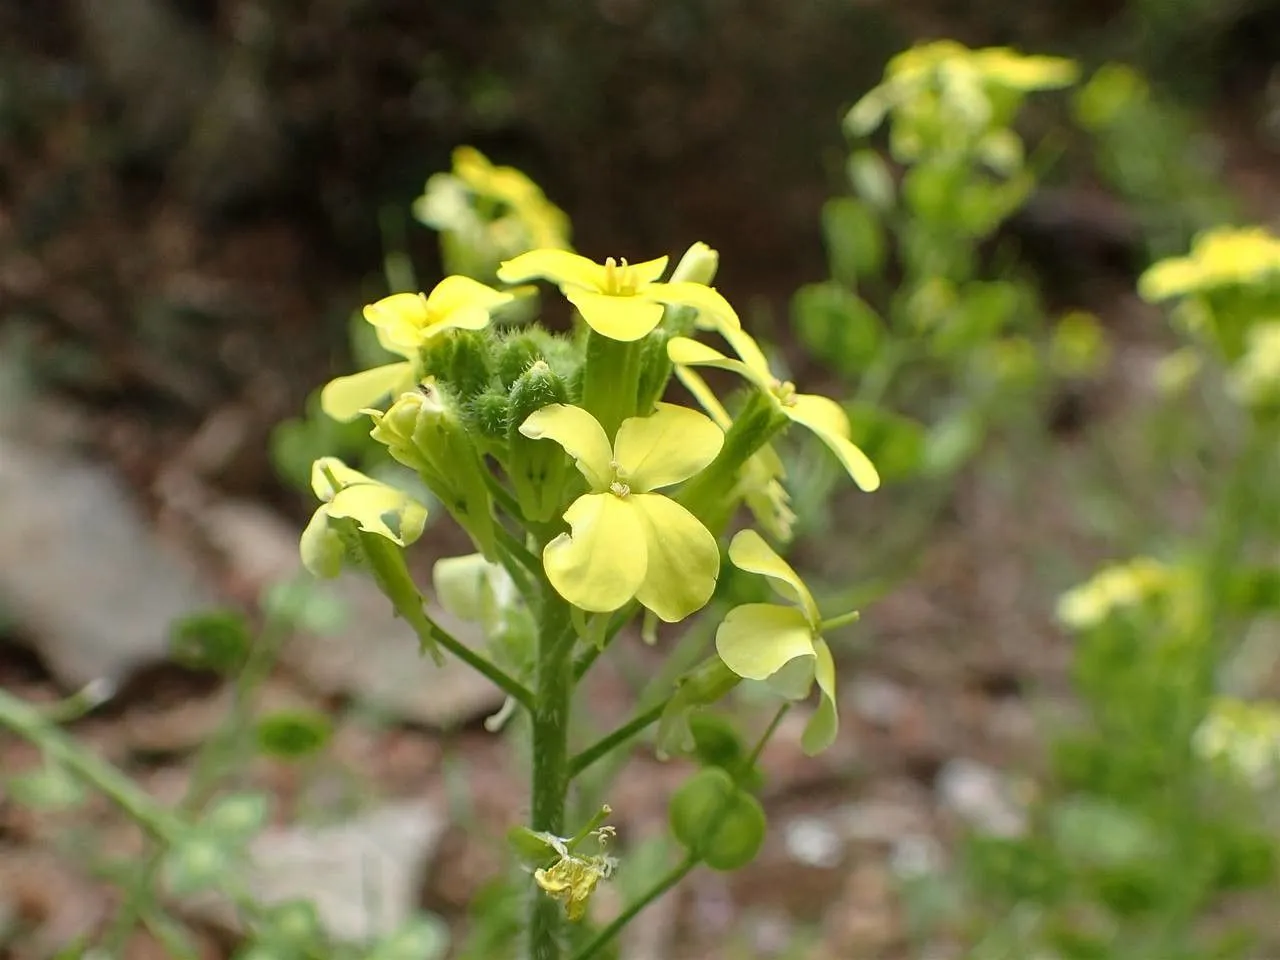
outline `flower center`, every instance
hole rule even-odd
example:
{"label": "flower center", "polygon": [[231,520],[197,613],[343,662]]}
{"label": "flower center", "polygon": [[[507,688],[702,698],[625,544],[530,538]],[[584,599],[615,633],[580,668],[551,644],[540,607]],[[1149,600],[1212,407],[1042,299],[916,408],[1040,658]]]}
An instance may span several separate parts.
{"label": "flower center", "polygon": [[797,392],[794,383],[787,381],[779,381],[775,380],[772,387],[772,393],[781,405],[789,407],[795,405]]}
{"label": "flower center", "polygon": [[607,295],[616,296],[632,296],[636,294],[639,283],[634,268],[630,266],[624,257],[618,262],[612,257],[608,257],[604,263],[605,279],[603,292]]}
{"label": "flower center", "polygon": [[630,494],[630,487],[625,483],[619,480],[615,480],[610,485],[610,492],[620,498],[627,498]]}

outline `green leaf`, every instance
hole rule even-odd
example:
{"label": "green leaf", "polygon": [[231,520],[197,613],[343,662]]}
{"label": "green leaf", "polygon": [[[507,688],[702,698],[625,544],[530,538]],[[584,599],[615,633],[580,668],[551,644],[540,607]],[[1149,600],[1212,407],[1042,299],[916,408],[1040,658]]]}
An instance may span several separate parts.
{"label": "green leaf", "polygon": [[929,477],[945,477],[960,469],[977,451],[985,437],[985,428],[980,418],[971,411],[961,410],[948,416],[931,428],[925,439],[922,461],[922,472]]}
{"label": "green leaf", "polygon": [[74,809],[85,801],[87,793],[81,782],[61,765],[48,761],[38,770],[9,778],[5,786],[10,796],[19,803],[34,809],[52,812]]}
{"label": "green leaf", "polygon": [[251,630],[243,613],[228,609],[219,609],[195,614],[176,621],[171,628],[170,655],[177,662],[192,669],[215,671],[224,675],[235,672],[243,663],[252,642]]}
{"label": "green leaf", "polygon": [[327,716],[315,710],[285,710],[269,715],[258,722],[256,729],[257,742],[260,750],[267,755],[283,760],[299,760],[323,750],[330,740],[332,733],[332,724]]}
{"label": "green leaf", "polygon": [[883,228],[873,208],[863,201],[849,197],[839,197],[826,201],[822,211],[822,222],[832,277],[850,288],[857,286],[859,280],[879,276],[885,266],[886,244]]}
{"label": "green leaf", "polygon": [[749,863],[759,851],[764,839],[766,820],[763,809],[755,798],[735,785],[729,774],[721,768],[709,767],[698,772],[677,790],[669,805],[669,821],[673,835],[685,847],[702,858],[711,868],[723,871],[735,870]]}
{"label": "green leaf", "polygon": [[227,795],[216,800],[205,810],[201,818],[202,829],[225,839],[233,846],[244,843],[259,831],[265,823],[269,812],[269,798],[264,794],[247,792]]}
{"label": "green leaf", "polygon": [[306,900],[292,900],[272,907],[264,919],[261,942],[270,944],[272,950],[283,951],[283,955],[293,955],[306,952],[324,944],[325,935],[315,904]]}
{"label": "green leaf", "polygon": [[186,896],[217,888],[225,879],[226,874],[232,863],[234,846],[223,837],[200,829],[180,839],[166,852],[161,868],[169,890],[175,896]]}
{"label": "green leaf", "polygon": [[1122,866],[1152,858],[1158,854],[1160,845],[1156,834],[1146,820],[1133,811],[1101,798],[1079,796],[1065,800],[1053,806],[1050,816],[1051,831],[1056,845],[1064,860],[1087,865]]}
{"label": "green leaf", "polygon": [[884,212],[891,210],[895,204],[896,187],[887,165],[878,152],[871,150],[863,149],[854,151],[847,161],[846,170],[850,183],[859,197],[878,210]]}
{"label": "green leaf", "polygon": [[791,302],[792,324],[801,343],[816,356],[846,376],[852,376],[864,370],[880,348],[883,340],[883,322],[876,312],[863,300],[840,283],[828,281],[801,287],[793,296]]}

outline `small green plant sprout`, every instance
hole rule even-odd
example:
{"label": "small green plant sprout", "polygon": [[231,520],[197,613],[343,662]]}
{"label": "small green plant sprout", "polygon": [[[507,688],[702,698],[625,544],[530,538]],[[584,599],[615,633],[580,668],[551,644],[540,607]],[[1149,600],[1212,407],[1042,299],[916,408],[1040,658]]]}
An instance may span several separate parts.
{"label": "small green plant sprout", "polygon": [[[732,564],[767,578],[794,607],[768,604],[738,606],[719,627],[718,652],[676,678],[656,704],[598,742],[571,754],[569,740],[575,687],[597,657],[635,616],[644,616],[646,636],[708,610],[721,575],[721,552],[738,505],[749,504],[773,521],[765,530],[786,533],[784,469],[769,444],[795,422],[818,435],[862,488],[873,491],[880,482],[874,466],[852,442],[850,421],[838,404],[775,379],[729,302],[711,286],[718,258],[706,244],[695,244],[667,277],[669,259],[594,261],[558,246],[531,250],[500,263],[494,279],[505,286],[549,280],[576,309],[575,329],[563,335],[537,325],[493,322],[514,293],[458,276],[445,277],[430,295],[398,294],[365,308],[364,317],[403,361],[334,381],[323,391],[325,409],[337,418],[369,417],[371,436],[413,473],[472,540],[476,554],[438,561],[433,582],[443,606],[484,627],[485,649],[471,649],[429,617],[405,550],[424,536],[428,506],[331,458],[317,459],[311,481],[321,505],[300,541],[304,563],[317,576],[330,577],[349,565],[367,570],[429,653],[458,655],[494,682],[509,698],[500,720],[524,712],[532,756],[531,815],[520,841],[535,891],[528,926],[529,957],[550,960],[564,955],[564,920],[587,923],[592,892],[612,874],[616,860],[603,849],[612,832],[597,818],[572,837],[564,828],[571,780],[662,719],[672,748],[698,754],[690,721],[745,678],[766,680],[782,697],[780,712],[817,685],[823,695],[803,738],[806,751],[823,750],[835,737],[834,663],[820,632],[850,616],[824,622],[800,577],[753,531],[738,532],[728,550]],[[764,814],[752,794],[760,742],[741,765],[704,768],[672,800],[672,830],[688,854],[673,872],[573,954],[577,960],[598,954],[645,904],[699,864],[731,870],[753,858],[764,832]],[[697,365],[726,366],[746,379],[745,395],[724,404],[692,370]],[[663,398],[676,375],[692,386],[706,414]],[[721,337],[741,361],[693,339],[698,333]],[[502,168],[475,167],[503,182]]]}

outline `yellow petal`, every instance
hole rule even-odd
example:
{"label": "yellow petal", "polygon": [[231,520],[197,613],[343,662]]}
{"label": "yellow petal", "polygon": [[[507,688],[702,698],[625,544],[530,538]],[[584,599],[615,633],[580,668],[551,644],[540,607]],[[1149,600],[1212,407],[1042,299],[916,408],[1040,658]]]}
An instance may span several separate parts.
{"label": "yellow petal", "polygon": [[396,293],[364,307],[363,314],[365,320],[381,332],[380,340],[397,352],[419,346],[423,339],[423,333],[430,321],[426,298],[420,293]]}
{"label": "yellow petal", "polygon": [[628,264],[627,269],[631,278],[639,285],[651,285],[663,274],[669,261],[667,255],[658,258],[633,264]]}
{"label": "yellow petal", "polygon": [[401,491],[381,483],[362,483],[347,487],[337,493],[326,509],[332,518],[352,518],[363,531],[381,536],[401,546],[408,546],[421,536],[427,519],[427,509]]}
{"label": "yellow petal", "polygon": [[621,424],[616,435],[614,450],[618,479],[628,485],[634,493],[643,493],[683,481],[699,472],[714,460],[723,445],[724,433],[713,421],[704,415],[688,408],[668,403],[658,403],[654,414],[647,417],[631,417]]}
{"label": "yellow petal", "polygon": [[565,296],[579,310],[588,326],[599,334],[614,340],[625,342],[635,341],[650,333],[661,321],[664,310],[662,304],[637,296],[614,296],[574,287],[568,287],[563,290]]}
{"label": "yellow petal", "polygon": [[300,557],[305,568],[315,577],[325,579],[335,578],[340,574],[345,551],[345,546],[339,534],[330,527],[327,508],[323,505],[315,513],[301,535],[299,545]]}
{"label": "yellow petal", "polygon": [[661,494],[633,494],[627,498],[640,518],[646,540],[647,564],[643,581],[635,595],[640,602],[665,622],[678,622],[706,605],[714,592],[720,565],[719,546],[710,531],[688,510]]}
{"label": "yellow petal", "polygon": [[814,644],[816,656],[815,675],[821,694],[821,699],[818,709],[811,718],[801,736],[801,745],[804,752],[812,756],[824,750],[834,742],[838,729],[838,713],[835,696],[835,669],[833,659],[826,642],[819,637]]}
{"label": "yellow petal", "polygon": [[728,412],[702,377],[686,366],[677,366],[675,370],[676,376],[698,403],[722,429],[727,431],[732,425],[732,420]]}
{"label": "yellow petal", "polygon": [[716,648],[721,659],[737,676],[753,680],[766,680],[796,658],[814,656],[813,629],[799,609],[772,604],[753,603],[737,606],[729,612],[716,632]]}
{"label": "yellow petal", "polygon": [[792,567],[783,560],[756,531],[745,529],[736,534],[732,540],[728,551],[731,562],[741,570],[765,576],[779,595],[800,606],[811,627],[816,630],[821,618],[816,603],[804,582]]}
{"label": "yellow petal", "polygon": [[321,409],[329,417],[340,422],[350,422],[357,418],[362,410],[375,406],[384,398],[405,392],[413,386],[413,364],[406,361],[377,367],[346,376],[336,378],[325,385],[320,396]]}
{"label": "yellow petal", "polygon": [[330,502],[338,491],[352,485],[363,484],[377,484],[372,478],[348,466],[335,456],[325,456],[313,461],[310,480],[312,489],[319,500]]}
{"label": "yellow petal", "polygon": [[756,341],[745,330],[728,328],[720,330],[721,334],[728,342],[740,359],[761,378],[768,382],[774,381],[766,356]]}
{"label": "yellow petal", "polygon": [[426,305],[432,330],[448,328],[481,329],[488,324],[491,311],[513,300],[512,294],[498,291],[468,277],[455,275],[446,277],[435,287],[427,298]]}
{"label": "yellow petal", "polygon": [[561,596],[575,606],[590,612],[610,612],[620,608],[634,597],[645,578],[647,559],[644,525],[633,503],[609,493],[586,494],[574,502],[564,516],[572,531],[550,541],[542,554],[548,580]]}
{"label": "yellow petal", "polygon": [[501,264],[497,273],[498,279],[507,284],[515,284],[534,279],[544,279],[559,285],[568,285],[593,290],[602,290],[606,275],[604,266],[580,255],[559,249],[540,249],[527,252]]}
{"label": "yellow petal", "polygon": [[783,406],[782,410],[789,418],[811,430],[837,457],[857,486],[868,493],[880,487],[880,478],[875,467],[865,453],[848,439],[849,427],[847,415],[836,402],[828,398],[815,395],[797,395],[792,404]]}
{"label": "yellow petal", "polygon": [[700,283],[686,282],[652,283],[642,289],[641,293],[644,297],[665,304],[692,307],[711,321],[710,326],[718,330],[736,330],[741,328],[740,320],[734,309],[722,295],[713,288]]}
{"label": "yellow petal", "polygon": [[575,465],[588,482],[592,490],[598,493],[608,490],[613,480],[613,452],[605,431],[594,417],[582,408],[564,404],[551,404],[533,412],[519,427],[520,433],[531,439],[549,439],[559,444],[575,461]]}
{"label": "yellow petal", "polygon": [[668,341],[668,356],[672,363],[678,366],[709,366],[732,371],[747,379],[760,389],[768,391],[771,387],[770,379],[740,360],[730,358],[711,347],[689,338],[676,337]]}

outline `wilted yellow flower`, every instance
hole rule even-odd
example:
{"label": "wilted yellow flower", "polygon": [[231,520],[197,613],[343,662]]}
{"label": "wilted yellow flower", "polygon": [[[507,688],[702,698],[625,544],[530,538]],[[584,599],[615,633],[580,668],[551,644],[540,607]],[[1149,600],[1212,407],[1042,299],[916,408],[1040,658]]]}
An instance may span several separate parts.
{"label": "wilted yellow flower", "polygon": [[1154,302],[1224,287],[1264,282],[1280,282],[1280,240],[1262,228],[1221,227],[1204,232],[1195,237],[1189,255],[1163,259],[1146,270],[1139,279],[1138,290],[1143,299]]}

